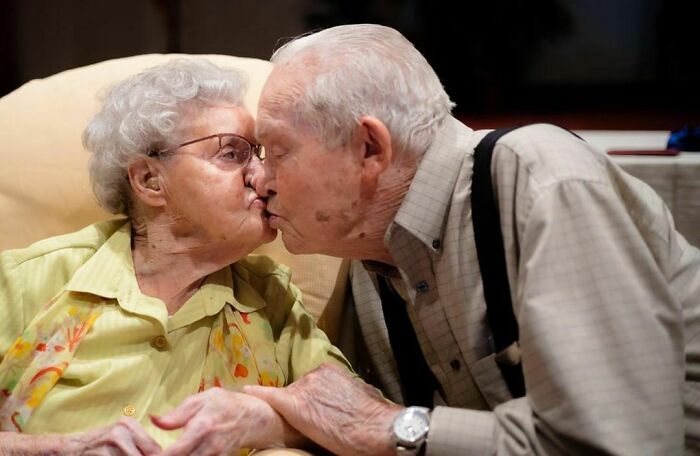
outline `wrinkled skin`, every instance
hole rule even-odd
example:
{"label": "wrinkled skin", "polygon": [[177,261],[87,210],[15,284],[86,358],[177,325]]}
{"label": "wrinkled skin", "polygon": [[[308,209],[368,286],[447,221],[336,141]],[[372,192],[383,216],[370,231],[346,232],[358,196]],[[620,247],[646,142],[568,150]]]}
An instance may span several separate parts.
{"label": "wrinkled skin", "polygon": [[152,455],[158,454],[161,450],[160,445],[150,437],[138,422],[131,418],[123,418],[111,425],[86,432],[67,435],[52,434],[40,435],[33,435],[10,432],[0,432],[0,456],[69,455],[110,456],[129,456]]}
{"label": "wrinkled skin", "polygon": [[162,429],[169,430],[182,428],[183,432],[179,439],[162,453],[163,456],[190,455],[198,456],[228,454],[241,448],[298,447],[305,441],[268,403],[258,398],[218,388],[213,388],[189,397],[167,415],[161,417],[151,416],[153,423]]}
{"label": "wrinkled skin", "polygon": [[123,418],[114,424],[105,428],[96,429],[77,436],[74,439],[82,449],[79,454],[84,455],[104,455],[117,456],[126,455],[130,456],[135,455],[149,455],[158,454],[161,450],[160,445],[148,435],[138,422],[131,418]]}
{"label": "wrinkled skin", "polygon": [[275,388],[255,386],[244,386],[244,392],[265,400],[286,419],[288,423],[318,444],[338,455],[392,455],[396,453],[391,430],[392,424],[402,407],[387,401],[372,387],[331,364],[325,364],[285,388]]}

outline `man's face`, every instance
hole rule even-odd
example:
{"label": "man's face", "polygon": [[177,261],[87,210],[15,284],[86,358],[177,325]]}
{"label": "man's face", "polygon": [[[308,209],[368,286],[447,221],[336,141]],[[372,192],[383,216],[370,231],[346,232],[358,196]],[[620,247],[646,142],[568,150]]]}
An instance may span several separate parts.
{"label": "man's face", "polygon": [[257,120],[258,139],[265,147],[265,163],[254,162],[249,168],[255,175],[253,182],[259,194],[268,197],[267,206],[270,227],[281,230],[284,243],[290,252],[337,254],[340,243],[350,235],[359,218],[361,202],[361,157],[357,152],[357,146],[352,144],[342,148],[329,149],[317,138],[305,130],[295,126],[279,101],[281,93],[288,87],[290,76],[281,72],[273,72],[261,95]]}

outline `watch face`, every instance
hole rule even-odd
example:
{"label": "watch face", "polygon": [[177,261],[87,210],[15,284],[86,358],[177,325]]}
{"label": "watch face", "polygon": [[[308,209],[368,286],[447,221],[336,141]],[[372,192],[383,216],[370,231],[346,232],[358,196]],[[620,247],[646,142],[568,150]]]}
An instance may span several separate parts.
{"label": "watch face", "polygon": [[394,424],[394,433],[397,439],[400,444],[409,445],[414,444],[424,438],[427,434],[429,427],[429,417],[426,412],[410,408],[403,411]]}

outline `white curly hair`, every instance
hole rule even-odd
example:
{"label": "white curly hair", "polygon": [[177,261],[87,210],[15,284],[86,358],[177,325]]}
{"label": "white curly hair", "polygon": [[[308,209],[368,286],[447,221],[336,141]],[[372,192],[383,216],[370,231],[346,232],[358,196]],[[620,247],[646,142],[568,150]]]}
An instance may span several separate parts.
{"label": "white curly hair", "polygon": [[200,104],[204,105],[222,102],[236,106],[242,106],[248,79],[238,70],[222,68],[204,59],[191,59],[179,58],[132,76],[113,87],[107,92],[100,110],[92,119],[83,133],[83,144],[92,154],[89,164],[90,177],[94,193],[101,206],[112,213],[128,215],[130,198],[127,171],[130,165],[153,149],[171,146],[178,139],[178,129],[185,110],[189,106]]}

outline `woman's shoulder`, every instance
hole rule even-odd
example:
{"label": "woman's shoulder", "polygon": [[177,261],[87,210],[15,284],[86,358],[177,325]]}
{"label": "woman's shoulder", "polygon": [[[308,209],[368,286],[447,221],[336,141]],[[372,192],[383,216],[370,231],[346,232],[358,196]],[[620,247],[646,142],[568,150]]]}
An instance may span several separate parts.
{"label": "woman's shoulder", "polygon": [[127,221],[123,219],[94,224],[73,233],[57,236],[39,241],[24,249],[10,250],[0,253],[0,284],[3,290],[0,300],[9,299],[8,293],[12,295],[12,299],[18,299],[17,293],[21,293],[24,301],[44,301],[48,299],[69,281],[75,272],[106,242],[108,238]]}
{"label": "woman's shoulder", "polygon": [[287,266],[278,263],[268,256],[256,254],[251,254],[236,262],[233,266],[235,272],[252,282],[261,283],[273,282],[288,287],[291,280],[291,271]]}
{"label": "woman's shoulder", "polygon": [[273,325],[279,324],[285,320],[295,303],[300,302],[302,298],[299,290],[291,281],[291,271],[287,266],[277,263],[267,255],[249,255],[232,265],[236,295],[240,293],[241,299],[245,294],[241,288],[250,289],[264,301],[265,312]]}
{"label": "woman's shoulder", "polygon": [[0,338],[0,353],[19,334],[24,330],[25,326],[34,316],[40,307],[59,292],[76,272],[118,228],[124,225],[125,219],[91,225],[77,232],[46,239],[35,243],[25,249],[10,250],[0,253],[0,314],[4,317],[0,325],[0,332],[6,339]]}
{"label": "woman's shoulder", "polygon": [[4,251],[0,254],[3,258],[3,263],[19,267],[38,260],[60,260],[67,256],[90,254],[94,253],[113,234],[126,223],[126,219],[115,219],[90,225],[76,232],[56,236],[41,240],[25,248]]}

